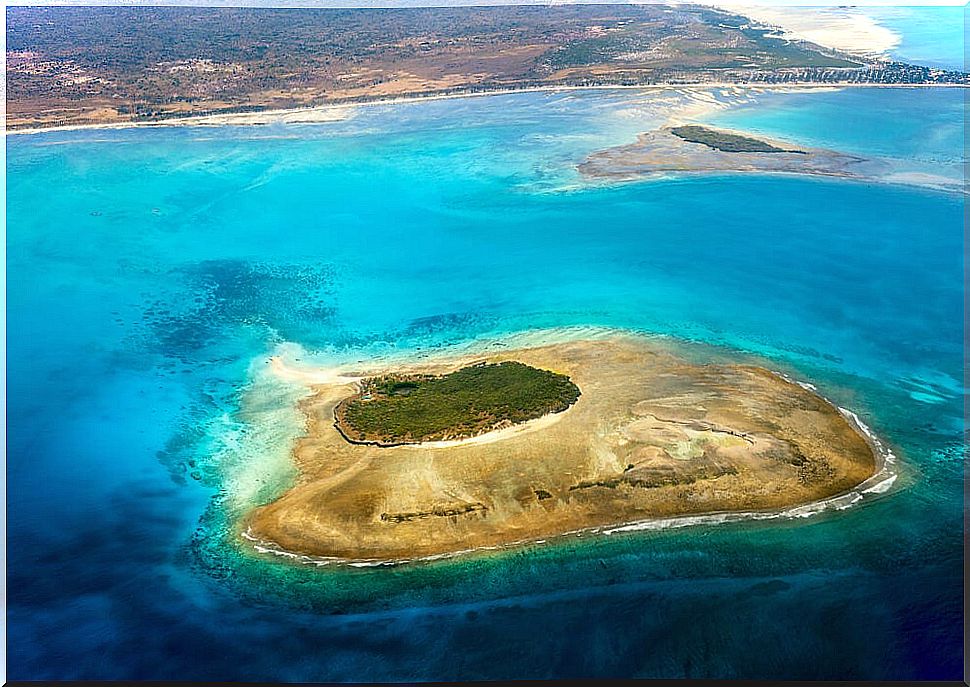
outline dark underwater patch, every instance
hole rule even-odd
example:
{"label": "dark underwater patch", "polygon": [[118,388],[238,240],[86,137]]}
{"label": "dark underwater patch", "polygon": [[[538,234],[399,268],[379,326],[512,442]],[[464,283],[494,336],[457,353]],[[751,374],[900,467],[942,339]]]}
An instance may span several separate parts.
{"label": "dark underwater patch", "polygon": [[479,331],[495,323],[495,317],[480,313],[465,312],[461,313],[448,313],[412,319],[401,331],[401,336],[405,338],[423,337],[460,332]]}
{"label": "dark underwater patch", "polygon": [[156,300],[144,310],[143,321],[153,338],[154,347],[165,356],[187,362],[211,362],[211,358],[199,355],[225,339],[233,335],[233,329],[240,327],[267,329],[270,339],[299,340],[301,333],[315,326],[327,327],[333,324],[336,312],[333,266],[277,265],[235,260],[214,260],[193,264],[170,272],[171,277],[184,283],[184,296],[176,302]]}

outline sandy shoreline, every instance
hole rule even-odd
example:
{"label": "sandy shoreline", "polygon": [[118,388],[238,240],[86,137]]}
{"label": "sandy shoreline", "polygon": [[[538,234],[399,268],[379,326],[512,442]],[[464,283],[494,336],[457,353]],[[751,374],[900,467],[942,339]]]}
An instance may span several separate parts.
{"label": "sandy shoreline", "polygon": [[759,23],[780,29],[782,38],[789,40],[803,40],[824,47],[864,57],[882,57],[899,45],[901,38],[891,30],[881,25],[874,19],[856,8],[838,7],[805,7],[758,5],[718,2],[715,7],[745,16]]}
{"label": "sandy shoreline", "polygon": [[238,536],[250,543],[255,553],[272,555],[302,565],[321,567],[334,565],[363,568],[396,566],[453,559],[475,554],[512,550],[526,546],[552,544],[586,536],[598,536],[699,526],[774,520],[791,521],[813,517],[833,510],[840,511],[853,507],[864,501],[886,493],[893,487],[899,476],[895,456],[853,412],[836,406],[867,439],[877,458],[877,469],[873,475],[852,489],[820,500],[788,508],[741,512],[724,511],[678,516],[646,518],[609,526],[591,526],[540,538],[532,537],[490,546],[483,546],[431,555],[390,559],[368,558],[344,558],[332,556],[318,556],[288,551],[272,542],[258,539],[249,527]]}
{"label": "sandy shoreline", "polygon": [[240,113],[211,114],[192,117],[169,118],[152,121],[97,123],[46,127],[7,129],[6,135],[22,135],[89,130],[114,130],[140,128],[238,126],[329,123],[350,119],[358,107],[386,105],[402,105],[433,101],[527,93],[594,91],[670,91],[700,93],[716,89],[734,89],[753,92],[794,90],[823,92],[845,88],[887,88],[898,89],[921,88],[966,88],[963,84],[932,83],[922,84],[889,84],[869,83],[823,84],[811,82],[800,82],[743,84],[734,82],[710,82],[694,84],[596,85],[576,86],[542,86],[525,88],[499,89],[464,93],[404,96],[393,98],[338,102],[306,108],[292,108]]}
{"label": "sandy shoreline", "polygon": [[[525,431],[489,433],[483,441],[386,448],[352,446],[341,441],[332,426],[332,407],[355,388],[348,364],[316,373],[308,366],[275,362],[273,371],[289,382],[306,383],[314,392],[300,404],[309,421],[306,437],[298,441],[293,456],[301,476],[294,488],[239,522],[238,534],[251,550],[310,564],[383,565],[451,557],[478,550],[494,550],[572,536],[750,519],[802,517],[855,504],[866,494],[886,491],[896,477],[886,473],[888,454],[857,417],[816,396],[811,386],[746,367],[699,367],[668,355],[667,345],[652,338],[627,339],[613,331],[599,338],[496,352],[486,357],[518,359],[575,374],[579,387],[595,390],[547,426],[543,417]],[[744,417],[779,414],[782,435],[801,444],[808,457],[820,450],[827,456],[818,467],[796,460],[798,477],[776,459],[789,449]],[[480,351],[416,362],[416,369],[436,369],[466,362]],[[720,384],[744,389],[748,400],[740,407],[722,393]],[[803,418],[773,409],[793,402],[811,412]],[[828,449],[798,428],[804,426],[813,435],[833,431]],[[696,417],[691,398],[698,392],[708,410]],[[647,387],[637,392],[627,383],[633,373]],[[378,368],[396,367],[402,361],[385,360]],[[868,454],[869,468],[853,463]],[[684,477],[668,482],[665,470]],[[664,372],[670,364],[678,371],[673,377]]]}
{"label": "sandy shoreline", "polygon": [[356,103],[341,103],[337,104],[300,108],[288,108],[251,112],[221,113],[184,117],[174,117],[151,121],[131,121],[10,129],[5,130],[7,135],[26,135],[50,132],[60,132],[94,130],[116,130],[136,128],[244,126],[278,124],[310,124],[343,121],[352,117]]}
{"label": "sandy shoreline", "polygon": [[[522,547],[560,543],[586,536],[599,536],[700,526],[776,520],[783,521],[801,520],[832,511],[846,510],[874,497],[888,492],[899,478],[894,453],[880,444],[881,463],[877,473],[856,487],[834,496],[790,508],[740,512],[724,511],[678,516],[648,518],[621,523],[611,526],[594,526],[542,537],[525,538],[496,545],[476,547],[445,553],[391,559],[369,558],[346,558],[331,556],[319,556],[288,551],[269,541],[258,539],[248,527],[238,535],[249,544],[256,553],[274,556],[297,564],[317,567],[342,566],[362,568],[389,567],[454,559],[476,554],[483,554],[514,550]],[[868,433],[868,427],[860,423],[860,429]]]}

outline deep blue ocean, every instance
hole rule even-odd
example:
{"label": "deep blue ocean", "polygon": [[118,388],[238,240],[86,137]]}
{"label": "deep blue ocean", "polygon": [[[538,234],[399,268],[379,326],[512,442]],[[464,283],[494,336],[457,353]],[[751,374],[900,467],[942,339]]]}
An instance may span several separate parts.
{"label": "deep blue ocean", "polygon": [[[963,195],[915,186],[778,176],[689,176],[624,183],[586,182],[574,168],[587,154],[663,124],[666,111],[698,101],[681,93],[624,90],[521,94],[359,107],[344,121],[323,124],[57,132],[7,137],[8,403],[8,678],[15,679],[421,680],[573,677],[958,679],[962,673],[963,567]],[[815,383],[823,394],[857,413],[898,455],[900,476],[890,490],[846,509],[805,518],[705,525],[591,537],[392,568],[313,567],[254,554],[228,532],[243,508],[277,494],[292,475],[285,454],[299,427],[286,388],[266,380],[265,361],[272,354],[324,361],[442,349],[517,332],[566,326],[607,326],[672,336],[748,356]],[[903,173],[962,177],[964,96],[960,89],[850,89],[841,91],[745,94],[715,90],[718,106],[696,119],[888,160]]]}

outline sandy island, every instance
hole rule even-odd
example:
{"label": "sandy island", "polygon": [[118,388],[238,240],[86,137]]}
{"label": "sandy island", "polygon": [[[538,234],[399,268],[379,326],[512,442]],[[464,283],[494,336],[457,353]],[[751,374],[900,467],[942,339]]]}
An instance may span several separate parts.
{"label": "sandy island", "polygon": [[[674,117],[664,127],[640,134],[636,142],[593,152],[576,168],[589,179],[626,181],[692,174],[776,174],[830,177],[866,182],[916,186],[951,193],[966,194],[962,178],[907,170],[891,159],[869,158],[821,148],[814,148],[746,132],[693,124],[691,118]],[[718,134],[738,137],[781,149],[773,152],[719,150],[706,144],[687,140],[674,134],[680,124]]]}
{"label": "sandy island", "polygon": [[782,149],[775,152],[735,152],[716,149],[702,143],[685,140],[675,135],[676,127],[667,126],[639,135],[637,142],[594,152],[578,167],[580,172],[589,177],[622,180],[669,173],[709,173],[720,172],[743,173],[778,173],[836,177],[864,180],[875,180],[888,174],[890,166],[884,162],[824,149],[806,147],[757,135],[753,139],[748,133],[708,127],[697,127],[713,132],[749,138]]}
{"label": "sandy island", "polygon": [[[276,359],[273,369],[290,381],[303,381],[312,393],[299,404],[307,419],[306,434],[297,442],[292,455],[301,477],[280,499],[255,509],[241,522],[240,534],[260,549],[348,561],[399,561],[550,538],[578,530],[681,515],[767,511],[816,502],[851,490],[877,472],[879,459],[872,446],[845,414],[806,387],[757,366],[690,362],[660,343],[627,334],[600,339],[565,342],[460,359],[451,358],[350,373],[293,370]],[[443,375],[482,358],[494,363],[509,360],[568,375],[583,393],[569,410],[466,440],[391,447],[352,445],[334,427],[334,406],[357,391],[360,377],[396,371]]]}

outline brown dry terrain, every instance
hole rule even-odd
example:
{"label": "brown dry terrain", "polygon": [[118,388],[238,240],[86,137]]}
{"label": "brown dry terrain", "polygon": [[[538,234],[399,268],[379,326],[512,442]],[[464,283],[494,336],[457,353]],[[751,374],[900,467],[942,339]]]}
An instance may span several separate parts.
{"label": "brown dry terrain", "polygon": [[[659,345],[636,337],[620,336],[502,352],[488,357],[490,361],[514,360],[570,376],[583,393],[570,410],[469,440],[384,448],[348,444],[334,428],[334,406],[357,390],[347,377],[316,386],[302,405],[309,429],[293,451],[300,482],[276,501],[253,511],[242,526],[249,536],[291,552],[347,559],[381,560],[411,558],[552,537],[575,530],[674,515],[776,509],[812,502],[850,490],[873,474],[877,463],[872,448],[836,408],[815,394],[762,368],[719,363],[696,364]],[[452,360],[408,368],[413,373],[444,373],[469,362]]]}
{"label": "brown dry terrain", "polygon": [[167,7],[10,7],[7,11],[7,128],[23,128],[154,120],[192,115],[315,106],[334,102],[557,85],[759,82],[910,82],[963,79],[961,74],[943,74],[909,66],[868,65],[812,44],[780,40],[743,17],[710,8],[688,5],[583,5],[578,6],[392,9],[299,9]]}

